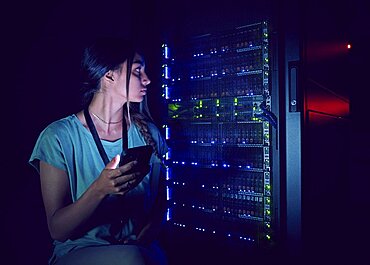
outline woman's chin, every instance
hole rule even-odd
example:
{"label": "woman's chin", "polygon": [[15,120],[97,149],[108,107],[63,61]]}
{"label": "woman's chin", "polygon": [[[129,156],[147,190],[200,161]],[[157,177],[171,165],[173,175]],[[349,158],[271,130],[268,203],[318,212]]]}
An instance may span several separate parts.
{"label": "woman's chin", "polygon": [[143,101],[144,97],[143,95],[142,97],[138,97],[130,100],[130,102],[139,103],[141,103]]}

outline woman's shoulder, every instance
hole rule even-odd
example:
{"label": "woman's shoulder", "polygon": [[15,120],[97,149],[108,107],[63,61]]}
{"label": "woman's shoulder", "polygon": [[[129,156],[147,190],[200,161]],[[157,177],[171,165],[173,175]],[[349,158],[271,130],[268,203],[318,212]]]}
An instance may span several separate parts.
{"label": "woman's shoulder", "polygon": [[148,129],[151,133],[153,137],[159,138],[163,138],[162,133],[158,126],[155,123],[151,122],[146,123],[148,124]]}
{"label": "woman's shoulder", "polygon": [[148,122],[148,130],[150,131],[154,141],[157,143],[158,149],[161,155],[165,154],[168,150],[168,147],[165,138],[164,138],[162,133],[158,126],[157,126],[152,122]]}
{"label": "woman's shoulder", "polygon": [[78,126],[77,122],[77,118],[76,115],[72,114],[72,115],[67,116],[54,121],[47,125],[43,131],[43,134],[50,135],[48,134],[57,135],[62,135],[69,134],[74,131],[75,131]]}
{"label": "woman's shoulder", "polygon": [[148,128],[149,130],[154,131],[158,131],[159,133],[159,128],[156,126],[157,125],[153,123],[155,122],[149,121],[147,122]]}

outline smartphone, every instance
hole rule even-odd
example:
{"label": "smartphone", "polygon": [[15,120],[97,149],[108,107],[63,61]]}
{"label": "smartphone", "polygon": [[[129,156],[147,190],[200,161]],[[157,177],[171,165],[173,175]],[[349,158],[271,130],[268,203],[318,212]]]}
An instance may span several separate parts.
{"label": "smartphone", "polygon": [[138,163],[135,167],[135,169],[141,168],[141,167],[145,168],[149,165],[151,156],[153,152],[153,147],[150,145],[146,145],[144,146],[140,146],[127,149],[120,161],[120,166],[121,166],[129,162],[136,160],[138,161]]}

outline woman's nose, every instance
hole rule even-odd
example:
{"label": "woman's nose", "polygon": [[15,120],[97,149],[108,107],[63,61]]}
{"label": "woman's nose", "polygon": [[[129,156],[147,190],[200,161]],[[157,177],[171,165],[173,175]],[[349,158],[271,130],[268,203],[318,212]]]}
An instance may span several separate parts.
{"label": "woman's nose", "polygon": [[142,84],[145,86],[149,85],[151,82],[151,81],[147,75],[148,74],[144,73],[143,72],[142,77],[141,81],[142,79]]}

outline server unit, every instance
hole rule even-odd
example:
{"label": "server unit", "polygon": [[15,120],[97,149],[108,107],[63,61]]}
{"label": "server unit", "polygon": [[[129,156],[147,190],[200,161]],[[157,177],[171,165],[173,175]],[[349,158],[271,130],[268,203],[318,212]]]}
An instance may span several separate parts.
{"label": "server unit", "polygon": [[170,149],[167,159],[167,196],[168,202],[167,223],[179,232],[197,237],[231,242],[235,244],[269,248],[275,240],[276,216],[273,193],[278,193],[273,184],[274,176],[271,169],[272,157],[272,131],[277,125],[276,117],[271,111],[271,83],[269,33],[269,26],[266,21],[241,26],[227,31],[217,32],[191,37],[177,50],[168,43],[162,44],[162,79],[163,95],[168,112],[167,119],[164,126],[166,136]]}

